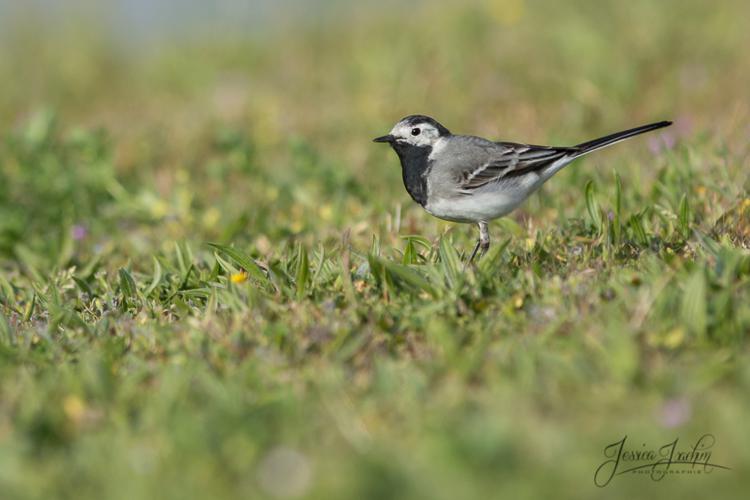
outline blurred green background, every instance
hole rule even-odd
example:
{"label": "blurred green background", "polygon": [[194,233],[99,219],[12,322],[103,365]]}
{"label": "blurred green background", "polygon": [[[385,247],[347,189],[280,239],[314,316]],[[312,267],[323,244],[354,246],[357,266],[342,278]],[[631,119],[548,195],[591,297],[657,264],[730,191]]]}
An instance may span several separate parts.
{"label": "blurred green background", "polygon": [[[746,339],[750,329],[749,60],[748,2],[740,0],[591,1],[513,0],[348,2],[301,0],[238,2],[0,0],[0,498],[501,498],[572,497],[740,498],[750,487],[750,369]],[[673,127],[596,154],[564,170],[510,217],[490,225],[495,250],[475,268],[459,262],[474,243],[475,228],[434,220],[407,197],[394,153],[369,142],[406,114],[431,114],[453,131],[512,141],[569,145],[651,121],[673,119]],[[592,481],[605,447],[627,435],[634,445],[692,444],[706,432],[717,437],[711,461],[732,468],[698,476],[618,476],[603,490]]]}

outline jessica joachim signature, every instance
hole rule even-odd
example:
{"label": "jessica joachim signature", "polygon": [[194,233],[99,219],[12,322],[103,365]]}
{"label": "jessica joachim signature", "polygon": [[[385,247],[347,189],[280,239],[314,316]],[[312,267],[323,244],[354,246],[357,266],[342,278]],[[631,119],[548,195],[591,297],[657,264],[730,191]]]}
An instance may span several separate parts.
{"label": "jessica joachim signature", "polygon": [[647,474],[653,481],[660,481],[666,474],[695,474],[710,473],[715,469],[721,469],[730,470],[730,468],[711,462],[712,449],[715,443],[715,437],[711,434],[703,434],[692,447],[685,449],[678,448],[679,438],[656,449],[646,447],[645,442],[640,449],[626,448],[627,435],[617,442],[607,445],[604,449],[604,455],[606,459],[596,470],[594,476],[594,482],[596,486],[601,487],[608,485],[615,476],[629,473],[634,474]]}

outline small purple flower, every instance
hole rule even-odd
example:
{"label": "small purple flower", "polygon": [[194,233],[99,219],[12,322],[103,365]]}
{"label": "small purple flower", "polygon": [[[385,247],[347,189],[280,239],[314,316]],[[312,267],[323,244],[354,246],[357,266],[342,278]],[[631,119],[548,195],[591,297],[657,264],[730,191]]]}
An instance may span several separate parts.
{"label": "small purple flower", "polygon": [[672,428],[679,427],[690,419],[692,415],[692,406],[688,400],[684,398],[668,399],[661,407],[658,414],[658,420],[665,428]]}
{"label": "small purple flower", "polygon": [[659,133],[649,137],[648,144],[650,150],[654,155],[674,148],[680,139],[689,136],[693,129],[693,120],[691,116],[687,115],[681,115],[674,121],[674,126]]}
{"label": "small purple flower", "polygon": [[82,240],[87,236],[88,232],[87,228],[84,226],[79,224],[75,224],[71,229],[72,238],[76,241]]}
{"label": "small purple flower", "polygon": [[648,145],[650,150],[654,155],[664,151],[673,149],[676,144],[677,140],[676,134],[670,131],[665,131],[658,135],[650,137]]}

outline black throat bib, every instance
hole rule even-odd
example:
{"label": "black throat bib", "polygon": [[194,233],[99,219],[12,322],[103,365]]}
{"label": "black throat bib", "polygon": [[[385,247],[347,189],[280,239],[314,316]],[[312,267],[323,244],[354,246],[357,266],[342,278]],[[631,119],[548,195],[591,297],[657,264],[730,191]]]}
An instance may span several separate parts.
{"label": "black throat bib", "polygon": [[431,163],[428,158],[432,150],[432,146],[417,146],[395,142],[392,146],[400,158],[402,169],[402,176],[405,188],[411,197],[418,203],[424,207],[427,202],[427,183],[426,178],[431,166]]}

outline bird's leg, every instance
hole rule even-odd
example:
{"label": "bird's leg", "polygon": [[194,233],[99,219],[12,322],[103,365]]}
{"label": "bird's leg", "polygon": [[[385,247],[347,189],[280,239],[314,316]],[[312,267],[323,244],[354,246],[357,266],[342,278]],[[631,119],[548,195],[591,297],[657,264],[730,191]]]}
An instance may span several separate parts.
{"label": "bird's leg", "polygon": [[479,243],[480,248],[481,252],[480,254],[480,258],[484,256],[487,252],[490,246],[490,238],[488,226],[487,222],[482,221],[478,223],[480,232]]}
{"label": "bird's leg", "polygon": [[478,240],[475,246],[467,263],[471,263],[474,259],[479,249],[480,245],[480,241]]}
{"label": "bird's leg", "polygon": [[477,253],[481,248],[480,258],[485,255],[488,249],[490,244],[490,240],[488,228],[488,224],[483,221],[478,223],[480,234],[479,238],[475,247],[469,259],[469,263],[473,261]]}

